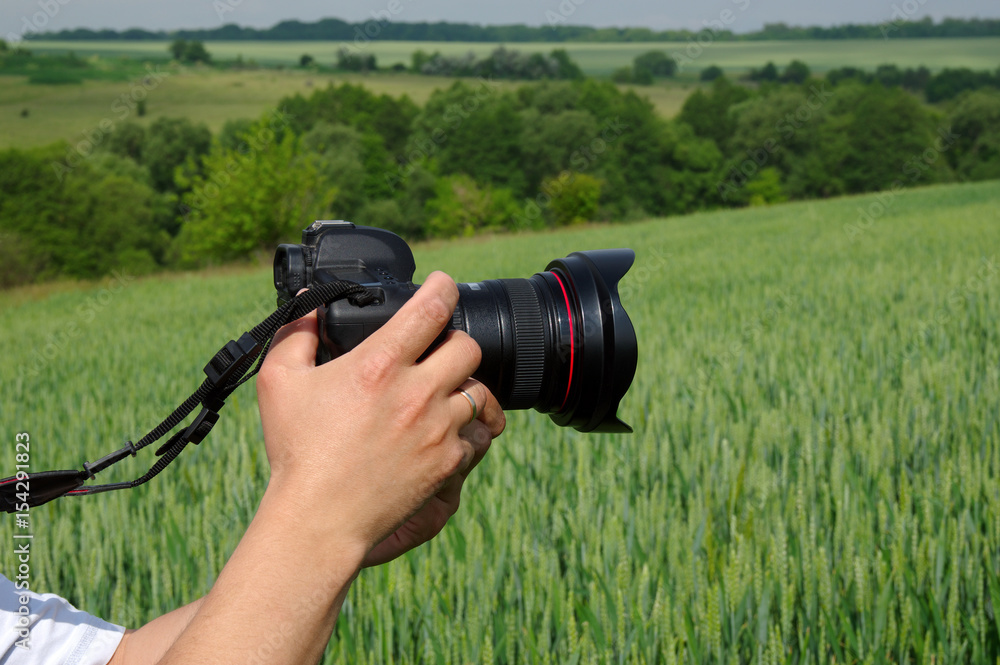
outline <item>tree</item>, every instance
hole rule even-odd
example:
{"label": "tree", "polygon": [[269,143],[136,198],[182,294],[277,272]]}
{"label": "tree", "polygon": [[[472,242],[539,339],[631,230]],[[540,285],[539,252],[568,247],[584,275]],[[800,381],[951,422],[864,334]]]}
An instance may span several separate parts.
{"label": "tree", "polygon": [[584,78],[584,74],[580,68],[570,57],[565,49],[556,49],[551,52],[550,56],[554,61],[558,63],[558,72],[556,78],[564,80],[580,80]]}
{"label": "tree", "polygon": [[558,176],[546,180],[542,185],[541,191],[551,198],[548,210],[548,216],[556,226],[563,226],[595,220],[599,209],[602,182],[593,176],[566,171]]}
{"label": "tree", "polygon": [[438,179],[435,191],[435,198],[428,202],[428,210],[430,217],[427,228],[430,235],[437,237],[447,237],[469,236],[481,231],[499,231],[508,229],[520,210],[509,189],[489,186],[480,187],[469,175],[459,174]]}
{"label": "tree", "polygon": [[724,71],[718,66],[712,65],[702,70],[700,76],[700,80],[704,82],[710,82],[715,80],[724,76]]}
{"label": "tree", "polygon": [[762,69],[752,69],[748,77],[752,81],[765,82],[769,81],[773,82],[779,80],[779,75],[777,67],[773,62],[769,61]]}
{"label": "tree", "polygon": [[174,60],[179,62],[183,62],[187,47],[187,40],[177,38],[173,41],[168,48],[168,50],[171,54]]}
{"label": "tree", "polygon": [[650,51],[636,57],[633,62],[633,68],[637,80],[651,78],[662,78],[671,77],[677,72],[677,63],[663,51]]}
{"label": "tree", "polygon": [[53,177],[52,166],[65,155],[66,145],[57,144],[46,148],[27,152],[11,150],[0,153],[0,234],[3,259],[19,264],[17,257],[9,255],[19,248],[31,261],[20,260],[23,272],[19,275],[10,273],[10,266],[6,266],[0,279],[6,284],[25,283],[58,276],[86,279],[108,274],[116,268],[136,272],[147,272],[156,266],[155,256],[161,255],[167,239],[156,225],[154,214],[155,193],[144,181],[143,173],[132,161],[105,153],[79,163],[60,178]]}
{"label": "tree", "polygon": [[211,133],[204,124],[197,125],[187,118],[171,118],[161,117],[149,126],[141,149],[142,161],[148,168],[152,185],[158,191],[180,191],[175,179],[175,172],[178,167],[188,163],[196,169],[200,167],[200,159],[208,153],[211,146]]}
{"label": "tree", "polygon": [[947,152],[949,159],[962,179],[975,180],[1000,179],[1000,91],[983,90],[969,93],[961,97],[950,117],[951,133],[958,137],[953,150]]}
{"label": "tree", "polygon": [[377,60],[374,54],[365,54],[353,51],[347,47],[342,47],[338,50],[336,68],[343,71],[362,72],[377,71]]}
{"label": "tree", "polygon": [[305,220],[326,213],[336,193],[324,185],[315,156],[303,152],[299,139],[289,132],[279,141],[265,120],[253,127],[247,137],[248,151],[226,149],[216,142],[204,161],[204,175],[194,177],[188,184],[191,190],[182,198],[186,216],[179,238],[183,262],[191,264],[247,258],[257,250],[270,250],[274,245],[297,237]]}
{"label": "tree", "polygon": [[[302,136],[302,149],[318,157],[317,168],[323,179],[323,187],[336,190],[338,194],[331,210],[338,219],[352,219],[369,200],[369,194],[366,190],[365,141],[361,132],[347,125],[319,122],[308,132]],[[384,207],[379,209],[379,214],[388,214]]]}
{"label": "tree", "polygon": [[906,89],[916,92],[920,92],[924,91],[931,77],[931,72],[927,67],[923,66],[915,69],[911,68],[907,68],[903,73],[901,84]]}
{"label": "tree", "polygon": [[309,67],[314,64],[315,59],[309,54],[303,54],[300,58],[299,65],[300,63],[300,67],[305,68]]}
{"label": "tree", "polygon": [[201,63],[208,64],[211,62],[211,56],[201,41],[190,41],[178,38],[173,41],[168,48],[174,60],[187,64]]}
{"label": "tree", "polygon": [[434,91],[413,125],[414,130],[405,154],[414,158],[410,162],[425,162],[440,175],[468,174],[477,182],[510,188],[517,195],[524,195],[526,182],[520,140],[522,120],[516,108],[514,95],[500,92],[486,83],[481,83],[474,87],[462,82],[457,82],[447,89]]}
{"label": "tree", "polygon": [[523,168],[526,178],[526,192],[532,192],[537,189],[543,178],[556,175],[571,168],[570,160],[581,145],[586,145],[596,136],[600,135],[599,124],[591,113],[581,110],[567,110],[554,113],[540,113],[537,108],[529,108],[521,112],[522,130],[520,141],[523,160]]}
{"label": "tree", "polygon": [[781,81],[787,83],[802,84],[810,78],[811,74],[810,68],[802,60],[793,60],[785,69],[781,77]]}
{"label": "tree", "polygon": [[843,119],[836,130],[848,138],[850,149],[837,164],[837,170],[845,183],[849,194],[887,189],[898,181],[905,185],[941,182],[951,178],[946,158],[935,148],[928,157],[928,148],[935,145],[938,138],[937,128],[931,111],[913,96],[899,88],[885,88],[877,85],[840,87],[831,103],[830,113],[836,118]]}
{"label": "tree", "polygon": [[898,66],[891,64],[884,64],[877,67],[873,78],[878,81],[885,87],[893,87],[902,85],[903,79],[903,73]]}
{"label": "tree", "polygon": [[692,127],[696,135],[713,139],[720,150],[724,151],[735,127],[734,119],[729,112],[730,108],[746,100],[751,95],[745,87],[733,84],[725,77],[720,77],[713,82],[711,89],[706,92],[700,89],[688,97],[681,109],[678,119]]}
{"label": "tree", "polygon": [[193,64],[200,63],[209,64],[211,61],[211,56],[201,41],[190,41],[187,45],[184,55],[184,62]]}

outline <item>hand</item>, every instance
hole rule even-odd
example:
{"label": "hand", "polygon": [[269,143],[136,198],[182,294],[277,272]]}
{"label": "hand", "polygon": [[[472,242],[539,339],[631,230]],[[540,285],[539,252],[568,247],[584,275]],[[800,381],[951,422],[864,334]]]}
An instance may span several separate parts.
{"label": "hand", "polygon": [[[366,566],[389,560],[435,535],[457,508],[463,479],[487,451],[490,438],[500,434],[505,420],[497,401],[481,383],[467,380],[481,361],[479,346],[465,333],[453,332],[421,362],[416,362],[449,321],[459,296],[453,281],[442,273],[434,273],[391,321],[351,352],[317,368],[314,362],[318,342],[316,315],[307,316],[283,328],[276,337],[258,378],[258,394],[271,476],[267,492],[303,522],[303,526],[341,543],[357,544],[367,551]],[[472,395],[481,412],[476,422],[470,423],[471,408],[467,399],[455,390],[461,386]]]}
{"label": "hand", "polygon": [[[487,424],[484,418],[485,414],[479,414],[478,418],[458,431],[460,436],[474,448],[475,454],[472,462],[468,468],[453,475],[444,485],[438,493],[433,496],[403,525],[369,552],[362,565],[368,567],[383,564],[428,541],[438,534],[450,518],[459,508],[461,491],[465,480],[489,449],[492,439],[503,430],[503,421]],[[497,412],[502,417],[502,410]]]}

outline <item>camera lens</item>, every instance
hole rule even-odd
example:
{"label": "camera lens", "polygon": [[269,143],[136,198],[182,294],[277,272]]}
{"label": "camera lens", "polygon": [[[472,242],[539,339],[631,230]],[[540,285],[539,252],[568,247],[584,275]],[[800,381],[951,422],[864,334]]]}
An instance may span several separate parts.
{"label": "camera lens", "polygon": [[632,432],[631,428],[617,417],[617,409],[634,376],[637,360],[637,346],[634,328],[618,297],[617,284],[634,262],[635,253],[627,248],[578,252],[550,263],[545,271],[526,279],[499,279],[459,285],[460,299],[450,326],[468,332],[482,348],[482,361],[474,377],[489,387],[505,410],[534,408],[549,415],[560,426],[572,426],[582,432]]}

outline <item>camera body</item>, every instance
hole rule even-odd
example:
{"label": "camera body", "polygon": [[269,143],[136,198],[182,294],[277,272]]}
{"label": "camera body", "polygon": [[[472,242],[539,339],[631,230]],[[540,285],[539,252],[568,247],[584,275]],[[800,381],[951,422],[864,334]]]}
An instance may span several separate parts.
{"label": "camera body", "polygon": [[[355,226],[352,222],[338,221],[317,221],[302,232],[302,245],[282,245],[279,250],[287,267],[283,272],[291,282],[283,288],[276,283],[280,301],[292,297],[301,289],[314,284],[342,280],[361,284],[378,294],[377,302],[365,307],[358,307],[346,299],[336,301],[321,309],[319,321],[321,341],[318,361],[323,362],[348,352],[381,327],[408,301],[418,287],[412,281],[415,265],[412,252],[404,240],[391,232],[373,227]],[[276,258],[276,281],[278,271]]]}
{"label": "camera body", "polygon": [[[548,414],[557,424],[588,432],[631,432],[631,428],[616,417],[618,404],[632,382],[637,360],[637,345],[633,327],[618,298],[617,284],[635,260],[631,249],[581,251],[551,262],[545,271],[527,279],[498,279],[459,284],[459,305],[435,346],[449,329],[465,330],[482,348],[482,362],[472,377],[486,384],[504,409],[535,409]],[[338,220],[316,222],[303,231],[301,245],[279,245],[274,259],[274,281],[280,302],[295,296],[301,288],[334,281],[354,281],[377,293],[376,303],[360,306],[347,299],[337,300],[319,311],[320,346],[316,362],[325,362],[350,351],[381,327],[411,298],[419,286],[412,282],[416,264],[407,242],[389,231]]]}

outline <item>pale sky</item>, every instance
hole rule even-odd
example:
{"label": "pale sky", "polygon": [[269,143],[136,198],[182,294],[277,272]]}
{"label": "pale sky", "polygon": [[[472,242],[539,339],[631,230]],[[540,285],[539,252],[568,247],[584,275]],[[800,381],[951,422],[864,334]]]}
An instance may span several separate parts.
{"label": "pale sky", "polygon": [[23,31],[27,25],[44,30],[82,27],[123,29],[133,27],[149,29],[208,28],[230,23],[264,28],[286,19],[310,21],[331,16],[351,21],[370,20],[376,11],[402,22],[442,20],[486,24],[522,23],[536,26],[556,22],[600,26],[642,26],[656,29],[679,28],[699,29],[724,15],[734,33],[758,30],[766,23],[782,21],[794,25],[830,25],[846,23],[879,23],[892,20],[893,15],[916,19],[923,17],[1000,18],[999,0],[711,0],[491,0],[487,2],[459,2],[455,0],[358,0],[353,2],[310,0],[169,0],[0,0],[0,35]]}

